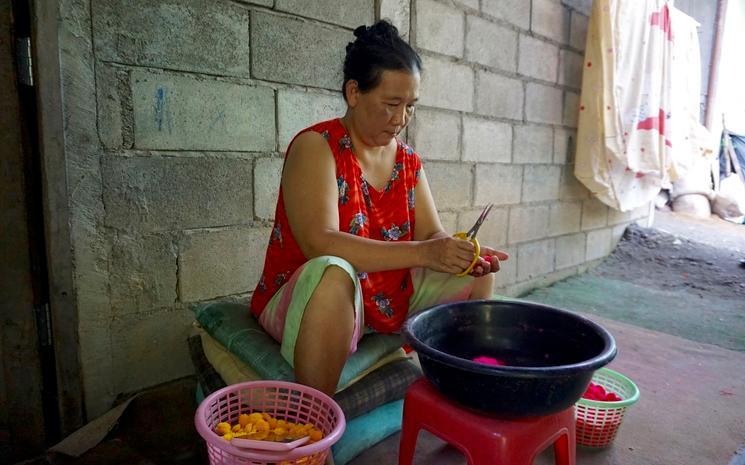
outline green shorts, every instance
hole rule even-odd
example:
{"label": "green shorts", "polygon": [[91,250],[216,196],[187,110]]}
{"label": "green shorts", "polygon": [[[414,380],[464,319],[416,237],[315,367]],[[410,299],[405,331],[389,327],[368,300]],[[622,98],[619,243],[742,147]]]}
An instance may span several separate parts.
{"label": "green shorts", "polygon": [[[357,274],[352,265],[344,259],[333,256],[322,256],[310,260],[296,270],[290,278],[275,294],[259,316],[259,323],[274,339],[281,343],[281,354],[293,368],[295,345],[306,306],[328,266],[337,266],[348,273],[355,286],[354,308],[355,314],[355,326],[349,353],[355,352],[358,342],[365,333],[364,316],[361,287]],[[409,315],[435,305],[467,299],[471,293],[475,278],[468,276],[459,277],[448,273],[442,273],[423,268],[411,268],[413,291],[409,303]]]}

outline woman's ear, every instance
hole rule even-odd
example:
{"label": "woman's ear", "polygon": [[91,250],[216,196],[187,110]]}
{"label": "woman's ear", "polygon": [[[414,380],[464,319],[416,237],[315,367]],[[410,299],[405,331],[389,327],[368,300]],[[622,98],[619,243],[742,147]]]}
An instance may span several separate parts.
{"label": "woman's ear", "polygon": [[351,79],[347,81],[344,89],[348,106],[352,108],[356,106],[359,98],[360,91],[358,83],[356,80]]}

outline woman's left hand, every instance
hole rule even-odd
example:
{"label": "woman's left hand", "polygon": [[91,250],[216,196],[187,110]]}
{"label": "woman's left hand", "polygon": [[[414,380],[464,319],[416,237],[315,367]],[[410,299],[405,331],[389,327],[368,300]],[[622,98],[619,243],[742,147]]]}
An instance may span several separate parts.
{"label": "woman's left hand", "polygon": [[507,253],[485,246],[481,246],[479,260],[468,275],[475,277],[480,277],[490,273],[494,273],[500,270],[500,262],[509,259],[509,255]]}

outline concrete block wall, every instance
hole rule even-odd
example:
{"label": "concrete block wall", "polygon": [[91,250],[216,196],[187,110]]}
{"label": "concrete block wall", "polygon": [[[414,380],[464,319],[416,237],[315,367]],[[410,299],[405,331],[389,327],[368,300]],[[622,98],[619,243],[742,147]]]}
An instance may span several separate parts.
{"label": "concrete block wall", "polygon": [[497,277],[499,292],[512,295],[578,272],[610,251],[626,224],[641,214],[611,214],[573,178],[571,161],[587,16],[554,0],[110,0],[60,0],[60,53],[68,185],[84,392],[89,419],[108,410],[116,396],[192,373],[186,345],[193,317],[188,307],[195,302],[226,298],[247,300],[258,278],[277,196],[283,152],[296,131],[316,121],[342,114],[345,108],[340,93],[343,50],[355,27],[379,17],[389,17],[421,52],[424,65],[420,104],[408,138],[422,155],[444,226],[449,230],[468,227],[488,201],[497,204],[480,238],[513,254]]}
{"label": "concrete block wall", "polygon": [[412,144],[422,156],[442,218],[462,228],[468,228],[482,207],[490,202],[497,205],[480,234],[481,240],[510,252],[513,256],[498,275],[496,292],[512,296],[583,271],[611,253],[628,223],[646,216],[646,208],[624,214],[614,212],[593,197],[573,176],[573,156],[584,49],[590,1],[546,0],[482,0],[478,2],[457,2],[442,0],[413,0],[411,16],[411,41],[423,56],[424,68],[420,101],[410,133]]}
{"label": "concrete block wall", "polygon": [[356,25],[373,23],[379,9],[409,29],[409,4],[368,0],[330,0],[309,2],[298,0],[59,0],[61,18],[61,70],[66,122],[65,148],[67,156],[79,318],[80,352],[87,414],[91,419],[109,409],[116,396],[193,373],[185,344],[193,323],[192,303],[225,298],[247,301],[259,277],[275,207],[283,153],[295,132],[311,123],[343,114],[345,106],[340,94],[343,51]]}

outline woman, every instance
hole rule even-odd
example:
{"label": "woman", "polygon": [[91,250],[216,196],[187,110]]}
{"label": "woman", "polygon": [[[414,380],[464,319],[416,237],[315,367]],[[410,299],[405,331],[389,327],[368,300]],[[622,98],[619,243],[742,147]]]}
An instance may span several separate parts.
{"label": "woman", "polygon": [[319,123],[298,133],[287,149],[277,206],[263,273],[252,298],[251,308],[261,324],[282,346],[282,355],[294,368],[297,381],[333,395],[344,363],[365,331],[397,332],[408,314],[440,302],[491,297],[494,274],[508,255],[488,247],[481,247],[482,256],[470,276],[456,277],[473,261],[474,247],[470,242],[454,238],[443,230],[418,155],[397,137],[411,119],[418,96],[421,62],[415,51],[400,38],[394,25],[381,20],[370,27],[361,26],[354,31],[356,40],[347,46],[344,67],[343,94],[349,108],[342,118]]}

